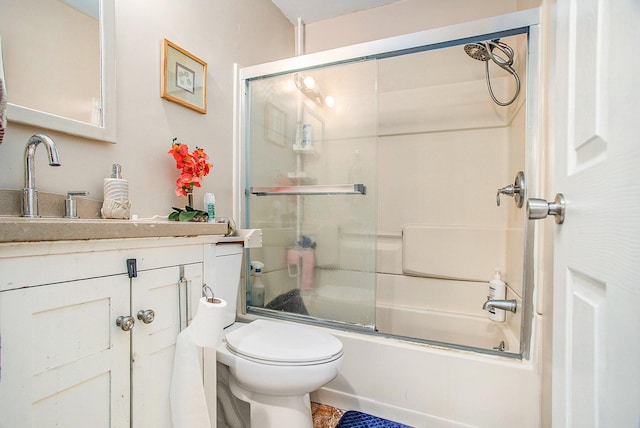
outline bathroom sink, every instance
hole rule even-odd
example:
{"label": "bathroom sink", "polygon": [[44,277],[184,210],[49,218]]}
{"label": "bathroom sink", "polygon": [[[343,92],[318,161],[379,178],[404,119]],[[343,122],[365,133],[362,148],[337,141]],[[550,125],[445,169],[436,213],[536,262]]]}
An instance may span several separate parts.
{"label": "bathroom sink", "polygon": [[227,223],[203,223],[179,222],[164,220],[114,220],[92,219],[74,219],[47,217],[31,218],[12,216],[0,217],[0,242],[23,242],[46,241],[104,239],[115,239],[153,237],[165,237],[211,235],[225,235],[227,231]]}

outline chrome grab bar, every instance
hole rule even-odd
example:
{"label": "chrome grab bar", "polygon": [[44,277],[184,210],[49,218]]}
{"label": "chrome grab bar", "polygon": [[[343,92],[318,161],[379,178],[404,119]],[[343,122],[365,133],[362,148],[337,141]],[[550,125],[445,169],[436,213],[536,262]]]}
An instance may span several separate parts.
{"label": "chrome grab bar", "polygon": [[363,184],[344,184],[342,185],[311,185],[289,186],[276,186],[254,187],[250,187],[250,193],[258,196],[279,195],[338,195],[343,194],[347,195],[352,194],[357,194],[366,195],[366,186]]}

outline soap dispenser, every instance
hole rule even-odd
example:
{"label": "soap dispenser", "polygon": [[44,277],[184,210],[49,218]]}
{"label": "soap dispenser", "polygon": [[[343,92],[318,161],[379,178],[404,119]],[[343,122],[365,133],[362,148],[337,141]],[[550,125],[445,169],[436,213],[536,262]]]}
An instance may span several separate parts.
{"label": "soap dispenser", "polygon": [[128,181],[122,178],[122,170],[120,164],[113,164],[111,178],[104,178],[104,197],[103,206],[101,210],[102,217],[106,219],[128,219],[131,217],[130,212],[131,204],[129,198],[129,188]]}
{"label": "soap dispenser", "polygon": [[[506,285],[504,281],[502,281],[499,268],[496,268],[494,277],[489,283],[489,296],[488,296],[490,300],[504,300],[506,297]],[[499,322],[504,322],[506,317],[506,313],[504,309],[491,308],[489,311],[489,318],[494,321]]]}
{"label": "soap dispenser", "polygon": [[264,305],[265,286],[262,280],[262,271],[264,267],[264,264],[258,261],[251,261],[251,266],[254,270],[254,278],[251,287],[250,296],[251,302],[251,306],[259,307],[263,307]]}

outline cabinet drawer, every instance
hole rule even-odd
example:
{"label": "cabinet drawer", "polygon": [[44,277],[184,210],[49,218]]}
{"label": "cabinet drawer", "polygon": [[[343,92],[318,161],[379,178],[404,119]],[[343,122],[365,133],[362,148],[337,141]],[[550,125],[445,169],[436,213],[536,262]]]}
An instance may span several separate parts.
{"label": "cabinet drawer", "polygon": [[56,254],[39,255],[0,259],[0,291],[47,284],[66,282],[83,279],[123,274],[127,273],[126,260],[132,258],[136,259],[138,272],[163,267],[203,262],[203,243],[185,244],[188,240],[175,240],[176,245],[169,246],[165,245],[154,247],[101,250],[97,250],[74,253],[68,252]]}

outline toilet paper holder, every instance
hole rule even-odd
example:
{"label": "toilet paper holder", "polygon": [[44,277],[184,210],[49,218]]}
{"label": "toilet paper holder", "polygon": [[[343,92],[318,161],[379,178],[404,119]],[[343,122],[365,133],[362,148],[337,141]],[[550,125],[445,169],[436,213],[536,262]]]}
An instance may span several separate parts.
{"label": "toilet paper holder", "polygon": [[214,294],[212,289],[206,284],[205,283],[202,287],[203,296],[207,299],[208,303],[219,303],[222,301],[221,300],[214,297]]}

